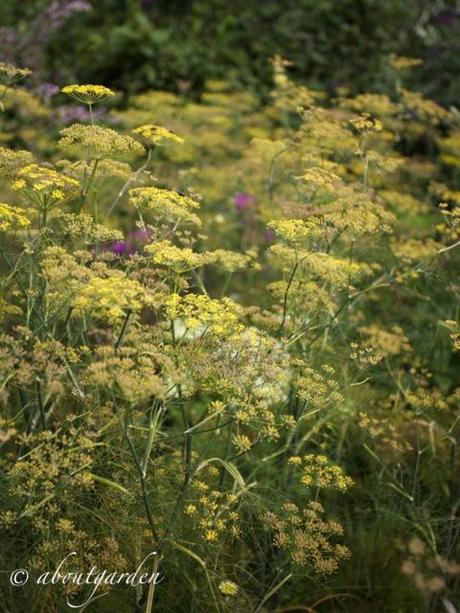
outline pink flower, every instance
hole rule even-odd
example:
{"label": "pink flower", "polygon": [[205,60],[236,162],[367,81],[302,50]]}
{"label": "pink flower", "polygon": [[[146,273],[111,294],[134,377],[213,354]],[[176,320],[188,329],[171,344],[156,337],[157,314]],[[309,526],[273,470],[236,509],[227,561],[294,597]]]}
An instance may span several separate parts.
{"label": "pink flower", "polygon": [[150,241],[151,237],[151,231],[145,229],[139,229],[128,233],[124,241],[118,241],[112,244],[110,248],[115,255],[131,255],[137,252],[144,245]]}
{"label": "pink flower", "polygon": [[254,196],[251,194],[238,192],[235,197],[235,204],[237,212],[240,213],[249,208],[253,205],[254,201]]}

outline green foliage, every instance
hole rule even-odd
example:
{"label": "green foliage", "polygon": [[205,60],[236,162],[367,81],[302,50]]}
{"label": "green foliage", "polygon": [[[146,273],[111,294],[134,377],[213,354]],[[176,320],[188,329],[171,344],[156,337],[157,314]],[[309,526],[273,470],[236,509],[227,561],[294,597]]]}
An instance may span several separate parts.
{"label": "green foliage", "polygon": [[[424,57],[425,69],[415,80],[428,94],[448,103],[455,103],[459,69],[455,40],[459,17],[455,2],[445,1],[428,4],[423,0],[408,2],[397,0],[378,1],[287,0],[250,3],[238,0],[230,4],[222,0],[195,0],[191,2],[164,0],[140,1],[97,0],[90,11],[71,13],[55,27],[56,18],[46,12],[47,2],[18,3],[7,0],[1,7],[4,26],[16,27],[25,45],[18,44],[9,59],[37,69],[40,63],[41,80],[65,82],[100,82],[127,91],[142,91],[148,87],[171,90],[191,89],[199,93],[207,79],[233,79],[265,96],[272,86],[268,59],[278,53],[294,62],[296,76],[311,86],[318,86],[332,90],[338,86],[349,86],[353,92],[371,90],[386,91],[387,81],[385,69],[388,56],[392,53]],[[72,4],[66,1],[53,3],[58,7]],[[8,55],[8,43],[1,53]]]}

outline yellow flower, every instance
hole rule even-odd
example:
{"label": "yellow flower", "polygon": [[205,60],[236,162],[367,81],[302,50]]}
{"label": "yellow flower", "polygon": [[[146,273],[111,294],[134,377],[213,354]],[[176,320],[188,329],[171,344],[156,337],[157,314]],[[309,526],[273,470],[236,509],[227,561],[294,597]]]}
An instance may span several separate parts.
{"label": "yellow flower", "polygon": [[331,464],[326,456],[322,455],[307,454],[302,459],[301,464],[297,462],[290,462],[292,465],[301,467],[302,471],[300,482],[307,487],[312,487],[332,489],[336,489],[340,491],[346,491],[353,483],[352,479],[344,474],[342,470],[339,466]]}
{"label": "yellow flower", "polygon": [[224,580],[219,583],[219,589],[222,594],[230,596],[235,596],[238,592],[238,586],[233,582],[229,580]]}
{"label": "yellow flower", "polygon": [[315,219],[308,220],[296,219],[290,219],[286,220],[279,220],[273,221],[268,224],[268,227],[274,230],[277,235],[288,242],[297,243],[304,241],[309,238],[314,238],[321,235],[321,229],[319,220]]}
{"label": "yellow flower", "polygon": [[194,200],[188,196],[168,189],[163,189],[155,187],[132,188],[129,193],[132,204],[143,211],[149,211],[163,220],[175,223],[182,222],[188,222],[197,225],[201,225],[201,221],[192,211],[199,208],[199,204]]}
{"label": "yellow flower", "polygon": [[0,231],[8,231],[12,229],[18,229],[26,227],[30,224],[30,220],[26,215],[24,210],[17,207],[11,206],[5,203],[0,203]]}
{"label": "yellow flower", "polygon": [[185,143],[184,139],[170,130],[161,126],[150,124],[145,124],[133,130],[133,133],[142,137],[150,143],[157,146],[161,146],[173,143],[180,144]]}
{"label": "yellow flower", "polygon": [[422,59],[402,56],[398,56],[393,54],[390,57],[390,64],[395,70],[402,71],[418,66],[419,66],[423,63]]}
{"label": "yellow flower", "polygon": [[239,321],[242,310],[240,306],[227,297],[220,300],[212,299],[205,295],[201,295],[191,294],[181,297],[177,294],[171,294],[165,302],[166,313],[170,319],[174,319],[178,318],[182,319],[186,328],[204,333],[211,333],[217,336],[226,336],[242,331],[242,326]]}
{"label": "yellow flower", "polygon": [[12,150],[4,147],[0,147],[0,176],[9,179],[15,178],[19,170],[25,166],[32,164],[34,160],[33,156],[30,152],[21,150]]}
{"label": "yellow flower", "polygon": [[450,117],[450,113],[445,109],[433,101],[425,98],[418,92],[413,92],[403,89],[401,91],[404,106],[415,113],[420,121],[427,121],[434,125],[436,125]]}
{"label": "yellow flower", "polygon": [[73,154],[79,155],[83,152],[90,158],[100,159],[131,155],[141,155],[145,152],[142,145],[131,137],[121,134],[109,128],[94,125],[75,124],[60,131],[61,137],[58,144],[60,148]]}
{"label": "yellow flower", "polygon": [[130,279],[124,276],[113,276],[108,278],[98,277],[91,278],[85,286],[81,288],[78,295],[73,301],[72,305],[75,313],[85,313],[114,322],[124,317],[128,311],[138,312],[142,307],[144,303],[144,291],[141,285],[135,280]]}
{"label": "yellow flower", "polygon": [[218,536],[218,535],[217,531],[213,530],[207,530],[205,533],[205,540],[209,542],[214,542],[217,540]]}
{"label": "yellow flower", "polygon": [[31,74],[33,72],[29,69],[25,68],[20,68],[8,63],[0,62],[0,80],[5,83],[11,84]]}
{"label": "yellow flower", "polygon": [[362,113],[360,117],[353,119],[349,120],[349,122],[357,131],[362,132],[367,132],[372,131],[379,132],[384,128],[380,120],[370,118],[369,113]]}
{"label": "yellow flower", "polygon": [[236,448],[239,453],[243,453],[249,451],[251,448],[252,444],[250,440],[247,436],[239,434],[238,434],[234,436],[232,440],[233,444]]}
{"label": "yellow flower", "polygon": [[202,253],[193,252],[191,248],[178,248],[169,241],[165,240],[150,244],[144,250],[152,256],[153,262],[159,265],[167,266],[177,273],[183,273],[204,265],[213,261],[214,259],[212,254],[208,252]]}
{"label": "yellow flower", "polygon": [[12,188],[17,191],[23,191],[28,197],[32,201],[48,208],[55,203],[63,201],[74,196],[78,190],[80,186],[79,182],[75,179],[59,173],[53,169],[35,164],[29,164],[21,169],[17,174],[17,179],[12,184]]}
{"label": "yellow flower", "polygon": [[78,101],[90,105],[94,104],[108,97],[114,96],[116,94],[110,89],[101,85],[93,85],[89,84],[85,85],[78,85],[69,85],[64,87],[61,91]]}

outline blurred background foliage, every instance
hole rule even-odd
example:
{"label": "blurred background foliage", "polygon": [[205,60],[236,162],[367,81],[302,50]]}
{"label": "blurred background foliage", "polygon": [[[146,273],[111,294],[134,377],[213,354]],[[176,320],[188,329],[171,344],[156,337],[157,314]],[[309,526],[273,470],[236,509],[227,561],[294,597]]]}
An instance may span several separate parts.
{"label": "blurred background foliage", "polygon": [[293,62],[295,77],[311,87],[319,86],[331,90],[344,86],[353,91],[386,91],[388,54],[419,56],[424,61],[423,68],[416,72],[412,86],[445,105],[455,104],[460,62],[458,29],[460,22],[460,3],[456,0],[385,0],[269,0],[261,2],[214,0],[48,0],[21,2],[5,0],[0,5],[1,60],[29,66],[35,70],[37,83],[97,82],[131,92],[137,92],[149,88],[200,93],[207,79],[229,79],[252,88],[264,97],[272,87],[269,58],[277,53]]}

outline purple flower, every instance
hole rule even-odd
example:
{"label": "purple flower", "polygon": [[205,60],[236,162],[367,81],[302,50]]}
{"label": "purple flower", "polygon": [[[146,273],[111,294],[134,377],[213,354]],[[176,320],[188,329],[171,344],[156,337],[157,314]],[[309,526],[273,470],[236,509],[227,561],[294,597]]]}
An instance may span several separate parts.
{"label": "purple flower", "polygon": [[1,42],[0,61],[15,63],[32,68],[38,74],[43,71],[44,63],[44,54],[46,45],[55,32],[59,30],[72,15],[92,10],[91,2],[84,0],[54,0],[27,24],[27,30],[23,32],[21,28],[0,28],[0,38]]}
{"label": "purple flower", "polygon": [[116,241],[112,246],[112,251],[117,255],[122,255],[125,251],[125,243],[121,241]]}
{"label": "purple flower", "polygon": [[112,244],[111,247],[112,252],[118,255],[131,255],[135,253],[151,240],[151,231],[147,229],[139,229],[128,233],[124,241],[118,241]]}
{"label": "purple flower", "polygon": [[251,194],[238,192],[235,197],[235,204],[237,212],[240,213],[249,208],[253,205],[254,201],[254,196]]}
{"label": "purple flower", "polygon": [[37,90],[38,95],[47,103],[49,103],[50,99],[59,92],[59,87],[52,83],[47,83],[45,82],[38,87]]}
{"label": "purple flower", "polygon": [[48,35],[50,31],[55,31],[59,29],[69,17],[76,13],[89,11],[92,9],[92,5],[84,0],[54,0],[43,12],[41,17],[47,23]]}
{"label": "purple flower", "polygon": [[[77,122],[84,123],[88,123],[92,120],[89,111],[86,107],[73,105],[60,105],[56,110],[59,118],[63,124],[69,124]],[[112,122],[111,118],[108,117],[105,108],[97,108],[93,110],[93,117],[95,121],[101,121]]]}
{"label": "purple flower", "polygon": [[455,9],[451,8],[446,8],[441,10],[436,14],[435,18],[438,23],[442,25],[448,25],[446,26],[452,25],[455,20],[459,17],[459,13]]}

